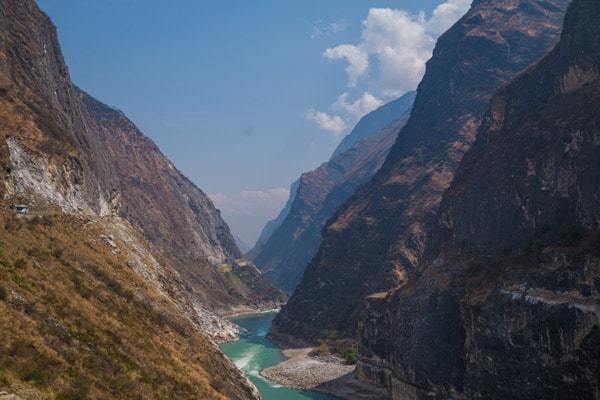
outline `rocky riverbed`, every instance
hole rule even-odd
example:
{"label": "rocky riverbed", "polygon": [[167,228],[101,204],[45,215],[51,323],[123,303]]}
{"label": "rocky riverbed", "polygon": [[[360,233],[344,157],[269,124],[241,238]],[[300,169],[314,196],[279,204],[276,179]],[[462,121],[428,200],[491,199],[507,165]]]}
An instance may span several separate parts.
{"label": "rocky riverbed", "polygon": [[320,356],[310,356],[311,348],[304,348],[300,349],[294,349],[282,350],[286,360],[272,367],[261,370],[261,375],[270,380],[288,387],[299,389],[314,389],[328,382],[338,379],[347,374],[353,373],[355,366],[345,364],[343,360],[337,357],[331,356],[324,357]]}
{"label": "rocky riverbed", "polygon": [[389,398],[385,390],[373,387],[358,380],[354,374],[355,366],[346,364],[343,359],[333,356],[311,356],[312,348],[303,348],[299,349],[288,349],[283,351],[286,360],[272,367],[263,369],[259,374],[271,381],[284,386],[297,389],[317,391],[334,395],[341,398],[351,400],[383,400]]}

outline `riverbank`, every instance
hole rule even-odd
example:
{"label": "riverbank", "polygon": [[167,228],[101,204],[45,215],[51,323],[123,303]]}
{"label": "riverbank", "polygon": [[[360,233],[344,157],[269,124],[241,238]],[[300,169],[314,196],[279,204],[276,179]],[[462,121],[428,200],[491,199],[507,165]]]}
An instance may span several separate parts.
{"label": "riverbank", "polygon": [[202,330],[214,341],[218,344],[239,340],[241,334],[245,331],[238,325],[230,320],[237,318],[263,314],[276,313],[280,310],[279,306],[276,307],[270,306],[263,308],[256,308],[242,307],[219,314],[212,312],[196,303],[195,310],[198,317],[198,322]]}
{"label": "riverbank", "polygon": [[264,400],[339,400],[338,398],[328,394],[285,387],[261,376],[260,371],[287,360],[280,349],[266,337],[276,312],[268,312],[264,313],[254,313],[235,318],[230,321],[242,327],[242,332],[239,340],[222,343],[220,346],[223,351],[238,368],[245,372],[249,379],[255,384]]}
{"label": "riverbank", "polygon": [[346,364],[343,359],[333,356],[311,356],[312,348],[282,350],[286,360],[273,366],[260,371],[261,376],[275,383],[288,387],[301,390],[311,390],[329,394],[348,400],[385,400],[389,399],[385,390],[374,387],[358,380],[354,374],[355,366]]}
{"label": "riverbank", "polygon": [[353,372],[355,368],[354,365],[346,365],[343,360],[333,356],[322,357],[309,356],[314,348],[303,348],[301,349],[292,349],[282,350],[286,360],[274,366],[261,371],[262,376],[276,383],[289,387],[306,390],[314,389],[328,382],[333,381]]}

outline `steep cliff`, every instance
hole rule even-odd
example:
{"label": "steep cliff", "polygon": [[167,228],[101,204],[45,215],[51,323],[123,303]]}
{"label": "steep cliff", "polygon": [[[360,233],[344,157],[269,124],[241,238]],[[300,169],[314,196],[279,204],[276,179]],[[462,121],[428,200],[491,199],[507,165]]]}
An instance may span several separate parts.
{"label": "steep cliff", "polygon": [[[51,22],[33,1],[0,0],[0,163],[2,174],[0,209],[4,223],[0,224],[2,271],[0,278],[2,303],[2,383],[33,385],[52,398],[63,390],[70,394],[81,382],[94,397],[130,398],[141,395],[151,398],[165,398],[167,393],[181,393],[181,398],[257,398],[254,388],[203,333],[223,323],[213,312],[223,313],[272,305],[285,297],[250,263],[235,259],[241,256],[226,225],[206,195],[180,174],[151,141],[142,135],[126,117],[91,98],[72,84]],[[29,214],[14,218],[14,206],[19,203],[28,205]],[[57,367],[55,371],[46,371],[49,364]],[[27,364],[36,359],[42,364]]]}
{"label": "steep cliff", "polygon": [[327,336],[355,337],[358,314],[363,298],[402,284],[413,274],[422,258],[443,192],[447,189],[462,157],[472,144],[491,97],[498,88],[548,52],[558,39],[568,0],[543,1],[539,0],[480,0],[474,2],[466,15],[439,39],[418,91],[411,116],[399,135],[383,166],[370,182],[344,205],[323,231],[323,241],[316,256],[309,265],[298,288],[275,322],[272,336],[290,335],[309,341]]}
{"label": "steep cliff", "polygon": [[600,257],[599,250],[600,230],[600,3],[594,0],[575,0],[567,13],[560,43],[546,58],[502,89],[494,96],[473,148],[465,156],[451,186],[444,195],[431,247],[427,251],[420,272],[386,298],[372,299],[361,332],[359,372],[363,378],[382,383],[390,389],[394,399],[441,397],[500,399],[600,399]]}
{"label": "steep cliff", "polygon": [[221,313],[246,308],[270,308],[285,301],[285,296],[269,282],[251,265],[244,263],[237,265],[248,265],[247,269],[240,269],[238,274],[225,273],[242,256],[228,227],[208,197],[176,169],[151,140],[144,136],[125,115],[101,103],[77,88],[76,93],[89,117],[86,121],[110,160],[115,178],[112,182],[115,213],[131,222],[142,230],[148,240],[152,243],[173,263],[195,300]]}
{"label": "steep cliff", "polygon": [[410,92],[400,98],[364,116],[353,131],[342,142],[330,160],[316,169],[301,176],[289,211],[279,226],[271,234],[258,253],[253,259],[262,271],[280,287],[290,294],[299,282],[306,266],[315,254],[321,241],[321,230],[339,207],[363,184],[367,182],[381,166],[393,144],[400,127],[405,123],[411,109],[414,93]]}
{"label": "steep cliff", "polygon": [[[4,197],[25,196],[40,207],[55,206],[68,213],[104,216],[113,214],[121,216],[143,231],[146,238],[177,268],[198,300],[217,310],[224,310],[233,305],[255,304],[262,301],[262,294],[258,293],[248,303],[243,294],[218,272],[218,266],[241,256],[228,227],[206,195],[183,176],[149,139],[144,136],[125,116],[88,96],[71,83],[56,37],[55,29],[46,16],[40,13],[32,2],[16,3],[8,1],[3,6],[2,46],[0,80],[2,87],[3,123],[0,157],[5,175],[2,190]],[[265,295],[265,301],[270,302],[277,291],[273,288]]]}

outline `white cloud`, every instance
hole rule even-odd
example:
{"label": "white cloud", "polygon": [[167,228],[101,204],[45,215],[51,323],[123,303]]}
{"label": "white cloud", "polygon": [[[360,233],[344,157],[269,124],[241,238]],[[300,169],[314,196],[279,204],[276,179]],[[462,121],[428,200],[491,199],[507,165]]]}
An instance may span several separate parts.
{"label": "white cloud", "polygon": [[434,34],[439,35],[443,33],[447,30],[461,17],[466,13],[472,2],[472,0],[449,0],[440,5],[434,10],[432,18],[428,22],[428,30]]}
{"label": "white cloud", "polygon": [[285,188],[274,188],[266,190],[244,190],[235,194],[213,193],[209,195],[217,208],[225,212],[248,212],[252,213],[252,208],[261,207],[264,205],[279,205],[285,203],[289,195],[289,190]]}
{"label": "white cloud", "polygon": [[313,40],[318,38],[331,36],[338,33],[343,32],[347,30],[349,25],[348,21],[344,19],[342,19],[329,23],[324,23],[323,21],[319,20],[314,23],[312,27],[312,31],[310,37]]}
{"label": "white cloud", "polygon": [[399,96],[407,91],[415,89],[425,72],[425,64],[431,56],[437,38],[464,14],[471,4],[471,0],[447,0],[435,9],[430,19],[426,19],[424,11],[414,16],[403,10],[384,8],[371,8],[363,24],[361,40],[356,44],[344,44],[325,50],[324,55],[325,59],[345,59],[347,63],[348,87],[355,87],[360,78],[372,72],[375,76],[369,76],[371,87],[383,96]]}
{"label": "white cloud", "polygon": [[309,109],[311,110],[306,111],[304,115],[305,119],[315,122],[321,129],[331,133],[337,136],[345,132],[347,128],[345,121],[339,116],[335,115],[331,115],[314,109]]}
{"label": "white cloud", "polygon": [[382,100],[367,92],[363,93],[363,95],[353,102],[348,101],[349,94],[344,91],[333,104],[332,107],[335,111],[345,112],[351,115],[356,119],[361,117],[384,104]]}
{"label": "white cloud", "polygon": [[351,45],[340,45],[326,50],[323,55],[327,60],[336,60],[345,59],[348,63],[346,70],[349,79],[348,84],[352,87],[356,86],[358,78],[366,72],[369,66],[368,55],[359,47]]}
{"label": "white cloud", "polygon": [[[305,118],[314,122],[322,129],[339,136],[343,133],[362,116],[384,104],[384,99],[398,97],[411,90],[415,89],[425,73],[426,63],[431,56],[438,37],[455,23],[469,8],[472,0],[446,0],[435,8],[429,20],[424,12],[413,15],[404,10],[385,8],[371,8],[363,24],[361,39],[355,44],[343,44],[324,50],[323,57],[328,60],[342,60],[346,62],[347,85],[350,89],[342,93],[332,105],[333,114],[312,109],[305,113]],[[353,91],[355,100],[349,100],[350,96]]]}
{"label": "white cloud", "polygon": [[265,190],[244,190],[240,192],[231,194],[221,193],[213,193],[209,195],[217,208],[220,209],[225,220],[235,234],[239,236],[247,243],[254,243],[265,223],[276,216],[283,207],[289,196],[289,190],[285,188],[274,188]]}

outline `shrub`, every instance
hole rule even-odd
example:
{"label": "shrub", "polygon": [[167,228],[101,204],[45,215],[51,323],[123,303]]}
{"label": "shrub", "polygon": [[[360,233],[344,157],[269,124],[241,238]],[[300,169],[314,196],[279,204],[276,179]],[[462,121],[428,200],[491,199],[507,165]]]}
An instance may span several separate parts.
{"label": "shrub", "polygon": [[52,250],[52,256],[58,259],[60,259],[62,257],[63,253],[63,249],[58,247],[57,247]]}
{"label": "shrub", "polygon": [[6,289],[3,285],[0,285],[0,301],[4,301],[8,296],[8,293]]}
{"label": "shrub", "polygon": [[92,294],[91,290],[85,286],[81,279],[76,273],[77,272],[73,272],[71,275],[71,280],[77,293],[79,293],[83,298],[87,299],[91,298]]}
{"label": "shrub", "polygon": [[73,387],[66,391],[60,393],[56,395],[55,400],[84,400],[88,398],[88,391],[89,393],[88,385],[78,382],[73,385]]}
{"label": "shrub", "polygon": [[37,215],[27,220],[30,227],[33,227],[37,225],[50,226],[52,226],[53,222],[51,217],[49,215],[45,215],[41,216]]}
{"label": "shrub", "polygon": [[41,216],[40,219],[39,223],[42,225],[47,226],[51,226],[53,225],[53,221],[51,216],[47,215],[43,215],[45,216]]}
{"label": "shrub", "polygon": [[24,267],[27,265],[27,261],[26,260],[22,258],[18,258],[13,264],[15,268],[19,269]]}
{"label": "shrub", "polygon": [[349,364],[356,364],[356,363],[358,359],[358,351],[355,345],[351,347],[349,347],[344,350],[342,355],[345,361]]}
{"label": "shrub", "polygon": [[37,369],[32,369],[22,374],[22,379],[25,381],[29,382],[33,382],[37,384],[44,384],[47,379],[45,372],[45,369],[41,368],[35,368]]}
{"label": "shrub", "polygon": [[12,265],[7,261],[3,259],[0,258],[0,266],[9,271],[13,271],[14,269]]}
{"label": "shrub", "polygon": [[23,310],[26,314],[30,316],[34,316],[35,315],[37,311],[34,305],[30,303],[25,303]]}
{"label": "shrub", "polygon": [[9,382],[6,378],[3,372],[4,371],[0,371],[0,388],[5,388],[9,386]]}

